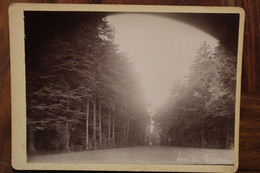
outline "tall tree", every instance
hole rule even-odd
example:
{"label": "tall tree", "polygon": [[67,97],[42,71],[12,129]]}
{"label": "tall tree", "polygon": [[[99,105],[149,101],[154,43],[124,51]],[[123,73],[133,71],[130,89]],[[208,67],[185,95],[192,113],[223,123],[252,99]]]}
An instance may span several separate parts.
{"label": "tall tree", "polygon": [[200,45],[201,46],[190,69],[190,73],[184,82],[176,81],[173,85],[167,103],[160,109],[156,113],[154,117],[155,124],[157,127],[160,135],[161,145],[167,145],[186,146],[207,148],[211,147],[216,148],[232,148],[234,136],[235,101],[236,64],[236,59],[233,54],[220,45],[220,44],[213,49],[205,42]]}
{"label": "tall tree", "polygon": [[[114,30],[108,23],[105,17],[106,13],[93,13],[33,12],[26,12],[25,18],[26,26],[26,51],[27,105],[27,116],[28,133],[31,132],[28,136],[28,145],[31,150],[37,149],[34,144],[34,135],[40,131],[44,132],[50,129],[60,140],[55,145],[56,149],[61,148],[68,151],[72,150],[83,143],[76,142],[75,136],[84,143],[86,151],[92,147],[97,150],[97,136],[99,136],[99,143],[102,147],[106,135],[110,144],[110,112],[112,117],[112,142],[113,146],[120,140],[124,114],[127,121],[126,130],[127,139],[130,140],[130,132],[133,119],[139,123],[147,121],[147,114],[141,89],[133,62],[129,61],[126,55],[118,51],[118,47],[114,42]],[[108,137],[105,130],[106,123],[101,123],[105,121],[108,113]],[[142,126],[138,126],[137,131],[144,131]],[[47,141],[51,142],[54,137],[50,136]],[[45,31],[39,29],[48,27]],[[84,126],[81,122],[85,121]]]}

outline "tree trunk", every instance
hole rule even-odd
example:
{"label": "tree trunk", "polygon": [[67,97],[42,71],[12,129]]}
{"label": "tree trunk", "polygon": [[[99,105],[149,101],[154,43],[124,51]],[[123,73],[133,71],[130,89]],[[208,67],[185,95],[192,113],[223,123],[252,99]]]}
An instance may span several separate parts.
{"label": "tree trunk", "polygon": [[204,120],[203,118],[202,127],[202,132],[201,136],[202,148],[206,147],[204,145]]}
{"label": "tree trunk", "polygon": [[139,134],[139,138],[140,142],[139,140],[140,145],[144,145],[144,139],[143,132],[141,130]]}
{"label": "tree trunk", "polygon": [[130,125],[130,121],[131,120],[127,119],[126,133],[126,141],[128,145],[129,143],[129,137]]}
{"label": "tree trunk", "polygon": [[89,134],[88,129],[89,131],[88,127],[89,129],[89,100],[87,100],[87,105],[86,120],[86,150],[90,149],[89,148]]}
{"label": "tree trunk", "polygon": [[65,135],[66,139],[66,151],[69,152],[70,150],[69,144],[70,140],[69,127],[69,122],[66,122],[66,135],[65,133],[66,137]]}
{"label": "tree trunk", "polygon": [[96,100],[94,100],[93,105],[93,135],[94,149],[97,149],[96,140]]}
{"label": "tree trunk", "polygon": [[102,121],[101,112],[102,104],[101,106],[101,101],[99,101],[99,144],[101,149],[102,147],[102,123],[101,125]]}
{"label": "tree trunk", "polygon": [[123,144],[126,145],[126,137],[127,127],[126,129],[127,125],[126,116],[124,118],[123,133]]}
{"label": "tree trunk", "polygon": [[115,145],[115,115],[113,115],[112,128],[112,144],[114,148]]}
{"label": "tree trunk", "polygon": [[229,122],[227,118],[226,125],[226,141],[225,148],[228,149],[229,147],[229,128],[228,130],[229,126],[228,122]]}
{"label": "tree trunk", "polygon": [[110,123],[111,115],[110,109],[107,111],[109,111],[108,114],[108,147],[110,147],[110,139],[111,133],[110,135],[111,132],[111,128],[110,130],[111,123],[110,125],[111,121]]}
{"label": "tree trunk", "polygon": [[28,150],[31,154],[32,153],[36,152],[35,145],[35,129],[32,124],[28,125],[27,131],[28,129],[28,132],[27,143],[28,141]]}
{"label": "tree trunk", "polygon": [[141,133],[140,132],[136,135],[138,135],[138,145],[141,145]]}

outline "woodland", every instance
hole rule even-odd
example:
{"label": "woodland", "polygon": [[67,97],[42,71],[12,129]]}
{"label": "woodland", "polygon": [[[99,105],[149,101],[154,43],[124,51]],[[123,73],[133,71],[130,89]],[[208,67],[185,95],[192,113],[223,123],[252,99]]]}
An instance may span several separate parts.
{"label": "woodland", "polygon": [[192,65],[190,68],[190,72],[183,81],[177,79],[173,84],[166,103],[157,111],[153,117],[155,124],[155,130],[159,139],[157,142],[160,145],[168,145],[190,147],[230,149],[234,148],[234,132],[235,110],[236,73],[236,57],[224,47],[219,44],[214,48],[212,48],[204,41],[199,49]]}
{"label": "woodland", "polygon": [[94,149],[125,146],[132,145],[140,145],[144,143],[144,136],[148,115],[146,110],[141,88],[138,81],[138,75],[134,69],[133,64],[124,54],[119,52],[114,42],[114,31],[112,27],[108,25],[104,14],[83,13],[46,13],[29,12],[25,14],[26,36],[26,74],[27,106],[27,129],[28,151],[32,152],[37,151],[69,151]]}
{"label": "woodland", "polygon": [[[166,103],[151,116],[148,112],[140,76],[135,69],[135,63],[125,53],[120,51],[114,41],[115,29],[106,20],[107,13],[55,12],[25,12],[25,41],[26,63],[26,92],[27,114],[27,147],[29,153],[40,152],[65,152],[134,146],[149,145],[208,148],[232,149],[234,145],[235,94],[236,78],[236,56],[220,44],[212,49],[205,41],[201,44],[189,73],[184,80],[178,80],[174,81]],[[154,131],[149,130],[153,121]]]}

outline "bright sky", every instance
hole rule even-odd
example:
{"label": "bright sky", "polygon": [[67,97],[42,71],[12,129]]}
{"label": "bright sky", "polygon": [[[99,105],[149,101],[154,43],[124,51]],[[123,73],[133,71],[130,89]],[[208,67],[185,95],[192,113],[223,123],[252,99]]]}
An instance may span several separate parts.
{"label": "bright sky", "polygon": [[187,75],[189,68],[193,60],[196,55],[196,51],[203,41],[207,41],[211,46],[215,46],[218,40],[201,30],[182,22],[175,20],[148,14],[128,14],[121,14],[111,15],[107,17],[108,21],[115,29],[115,42],[119,45],[119,49],[127,54],[128,56],[136,61],[136,69],[140,74],[142,78],[142,84],[145,90],[145,97],[148,104],[150,105],[148,109],[152,113],[159,107],[164,104],[169,94],[170,87],[175,79],[184,79],[184,76]]}

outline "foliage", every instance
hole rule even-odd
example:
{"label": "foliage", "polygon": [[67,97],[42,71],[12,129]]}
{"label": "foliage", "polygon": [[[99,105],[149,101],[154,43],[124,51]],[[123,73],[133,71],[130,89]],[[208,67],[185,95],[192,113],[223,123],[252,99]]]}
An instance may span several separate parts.
{"label": "foliage", "polygon": [[236,58],[220,44],[213,49],[204,41],[197,53],[197,55],[190,69],[190,73],[184,82],[177,81],[173,84],[167,104],[157,112],[154,117],[157,127],[161,132],[161,143],[164,145],[168,145],[194,147],[221,148],[232,148],[234,141],[235,96],[236,70]]}
{"label": "foliage", "polygon": [[[106,13],[67,13],[57,12],[53,13],[49,12],[25,12],[26,50],[26,82],[27,96],[27,120],[28,128],[33,128],[38,141],[43,141],[37,143],[36,149],[41,149],[72,150],[78,146],[85,146],[84,139],[86,139],[86,127],[83,122],[88,123],[89,127],[90,146],[93,146],[93,131],[107,128],[109,110],[116,119],[116,136],[125,135],[120,133],[125,127],[124,121],[129,121],[131,130],[142,133],[145,127],[138,125],[147,121],[148,115],[146,111],[141,88],[138,81],[137,74],[134,69],[134,65],[123,53],[119,52],[117,46],[114,42],[114,29],[106,22]],[[100,103],[102,111],[101,117],[102,126],[95,129],[93,115],[98,109],[94,110],[92,109],[88,110],[90,114],[88,122],[86,122],[87,100],[91,101],[89,108],[93,108],[93,104]],[[53,135],[47,136],[43,139],[39,138],[38,134],[43,134],[48,131],[52,131]],[[107,143],[107,131],[102,130],[102,143]],[[28,138],[29,143],[34,140]],[[45,30],[37,30],[40,28],[45,28]],[[132,135],[132,140],[136,137]]]}

